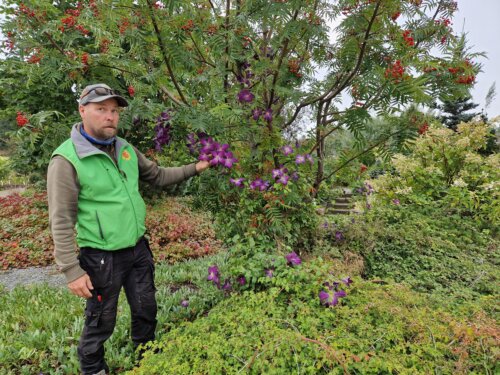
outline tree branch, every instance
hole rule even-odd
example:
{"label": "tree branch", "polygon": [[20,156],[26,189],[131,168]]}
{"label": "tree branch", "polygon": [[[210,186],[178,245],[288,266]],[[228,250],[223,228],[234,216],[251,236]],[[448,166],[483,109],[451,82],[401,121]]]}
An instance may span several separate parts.
{"label": "tree branch", "polygon": [[173,70],[170,64],[167,53],[165,49],[164,43],[154,13],[153,5],[151,4],[151,0],[147,0],[149,11],[149,15],[153,24],[157,38],[159,43],[159,47],[163,57],[163,59],[167,67],[168,73],[181,99],[185,104],[189,106],[188,102],[184,96],[180,87],[174,75]]}

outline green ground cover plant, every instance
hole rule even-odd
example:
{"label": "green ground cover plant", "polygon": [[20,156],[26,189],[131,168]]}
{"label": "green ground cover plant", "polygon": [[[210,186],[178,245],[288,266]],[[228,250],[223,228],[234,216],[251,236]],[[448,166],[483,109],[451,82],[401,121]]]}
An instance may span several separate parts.
{"label": "green ground cover plant", "polygon": [[[12,291],[0,290],[0,374],[77,374],[79,369],[76,351],[79,336],[83,327],[84,311],[85,304],[83,300],[72,295],[64,288],[54,288],[44,285],[28,287],[17,287]],[[160,336],[181,322],[192,320],[204,314],[225,297],[223,293],[206,282],[206,269],[213,262],[223,263],[225,254],[221,254],[168,266],[164,261],[157,266],[156,275],[157,296],[159,307],[158,322],[158,335]],[[135,357],[129,335],[130,313],[123,294],[120,298],[116,329],[106,345],[107,358],[113,373],[120,373],[133,367]]]}
{"label": "green ground cover plant", "polygon": [[406,287],[397,284],[383,286],[355,279],[342,303],[334,307],[323,307],[317,294],[322,286],[315,266],[307,270],[316,277],[309,278],[310,284],[297,284],[287,292],[282,288],[271,288],[261,292],[248,291],[231,297],[213,308],[208,315],[193,322],[185,322],[164,335],[154,347],[156,352],[147,354],[140,367],[133,370],[130,374],[235,374],[239,373],[260,374],[412,374],[493,374],[497,369],[499,328],[495,320],[478,306],[493,306],[494,301],[486,297],[474,305],[465,306],[459,311],[451,311],[441,306],[441,301],[412,291]]}

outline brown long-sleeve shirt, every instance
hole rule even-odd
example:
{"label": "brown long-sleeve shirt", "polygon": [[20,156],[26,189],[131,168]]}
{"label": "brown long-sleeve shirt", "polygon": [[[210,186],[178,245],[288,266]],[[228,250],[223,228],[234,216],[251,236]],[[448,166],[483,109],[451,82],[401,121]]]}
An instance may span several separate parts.
{"label": "brown long-sleeve shirt", "polygon": [[[49,211],[49,221],[55,248],[54,252],[56,263],[65,275],[68,283],[84,275],[85,271],[79,265],[74,229],[77,221],[78,205],[78,199],[80,188],[76,171],[70,162],[61,156],[55,156],[50,162],[48,169],[47,184]],[[178,183],[197,174],[195,163],[179,167],[163,168],[148,159],[134,147],[138,159],[139,179],[161,188]],[[104,147],[100,150],[107,152],[115,161],[114,148]]]}

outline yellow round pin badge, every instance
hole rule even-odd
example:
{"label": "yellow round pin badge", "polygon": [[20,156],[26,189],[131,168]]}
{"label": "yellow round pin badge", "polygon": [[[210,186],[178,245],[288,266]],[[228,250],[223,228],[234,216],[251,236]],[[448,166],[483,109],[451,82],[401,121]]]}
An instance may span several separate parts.
{"label": "yellow round pin badge", "polygon": [[127,160],[127,161],[130,160],[131,157],[129,152],[125,150],[122,153],[122,159]]}

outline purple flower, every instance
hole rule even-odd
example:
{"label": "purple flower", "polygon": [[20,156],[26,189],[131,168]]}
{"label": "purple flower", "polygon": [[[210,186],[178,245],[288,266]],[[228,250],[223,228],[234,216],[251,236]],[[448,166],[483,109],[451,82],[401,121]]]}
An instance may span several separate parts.
{"label": "purple flower", "polygon": [[245,178],[238,178],[236,179],[230,178],[230,183],[237,187],[242,188],[244,186],[244,182]]}
{"label": "purple flower", "polygon": [[219,164],[222,164],[224,160],[222,152],[212,152],[212,160],[210,160],[210,164],[211,166],[215,166]]}
{"label": "purple flower", "polygon": [[[227,144],[214,144],[216,145],[215,150],[217,152],[221,152],[227,154],[227,150],[229,149],[229,145]],[[232,157],[232,152],[231,155]]]}
{"label": "purple flower", "polygon": [[289,176],[284,174],[277,180],[277,183],[280,183],[285,186],[287,185],[289,178]]}
{"label": "purple flower", "polygon": [[400,204],[400,200],[398,199],[393,199],[393,201],[392,201],[395,205],[399,205]]}
{"label": "purple flower", "polygon": [[346,296],[347,295],[345,291],[344,290],[340,290],[340,291],[334,293],[335,296],[341,298]]}
{"label": "purple flower", "polygon": [[210,161],[211,157],[211,155],[203,153],[201,153],[198,158],[198,160],[203,161]]}
{"label": "purple flower", "polygon": [[326,221],[322,224],[323,228],[328,228],[329,227],[329,223]]}
{"label": "purple flower", "polygon": [[272,109],[270,108],[268,108],[264,113],[263,119],[268,122],[271,122],[273,118],[272,113]]}
{"label": "purple flower", "polygon": [[306,154],[305,157],[306,160],[311,164],[315,163],[314,162],[313,158],[310,154]]}
{"label": "purple flower", "polygon": [[350,286],[350,283],[351,285],[353,281],[352,280],[350,277],[347,277],[341,280],[343,284],[344,283],[346,286]]}
{"label": "purple flower", "polygon": [[294,171],[291,175],[291,177],[293,181],[297,181],[299,179],[299,175],[298,172]]}
{"label": "purple flower", "polygon": [[221,289],[225,291],[230,291],[232,287],[230,280],[231,279],[226,279]]}
{"label": "purple flower", "polygon": [[253,101],[254,97],[250,90],[246,89],[242,89],[238,94],[238,99],[241,103],[246,102],[246,103],[250,103]]}
{"label": "purple flower", "polygon": [[267,190],[270,186],[270,182],[266,180],[265,179],[259,188],[261,192],[262,191]]}
{"label": "purple flower", "polygon": [[331,306],[336,306],[338,303],[338,298],[335,293],[334,295],[331,302],[328,304]]}
{"label": "purple flower", "polygon": [[336,231],[335,236],[336,240],[341,241],[344,239],[344,236],[342,232],[340,231]]}
{"label": "purple flower", "polygon": [[222,165],[226,168],[232,168],[233,164],[237,162],[237,159],[233,158],[225,158],[224,160],[223,158]]}
{"label": "purple flower", "polygon": [[297,164],[301,164],[305,163],[306,160],[304,155],[302,155],[298,154],[296,157],[295,163]]}
{"label": "purple flower", "polygon": [[272,278],[273,276],[274,268],[268,268],[270,269],[266,269],[265,272],[265,276],[269,278]]}
{"label": "purple flower", "polygon": [[273,169],[272,172],[272,177],[275,179],[280,178],[283,174],[283,170],[281,169]]}
{"label": "purple flower", "polygon": [[246,280],[245,276],[241,275],[243,276],[241,276],[237,278],[237,282],[242,286],[246,284]]}
{"label": "purple flower", "polygon": [[264,183],[262,179],[259,178],[251,182],[249,186],[251,190],[253,190],[261,187],[263,184]]}
{"label": "purple flower", "polygon": [[298,255],[294,252],[288,253],[285,257],[288,263],[292,265],[292,266],[301,264],[301,260]]}
{"label": "purple flower", "polygon": [[187,308],[189,305],[189,301],[187,300],[182,300],[180,304],[182,307]]}
{"label": "purple flower", "polygon": [[207,281],[211,281],[218,286],[220,282],[219,277],[219,270],[217,266],[215,265],[211,266],[209,266],[208,270],[208,274]]}
{"label": "purple flower", "polygon": [[282,153],[286,156],[294,152],[293,148],[289,145],[286,145],[281,148]]}
{"label": "purple flower", "polygon": [[322,304],[327,304],[328,302],[329,297],[330,299],[330,294],[323,290],[322,289],[319,293],[319,297],[320,301]]}
{"label": "purple flower", "polygon": [[256,122],[259,119],[262,114],[262,110],[257,108],[257,109],[252,110],[252,117]]}

